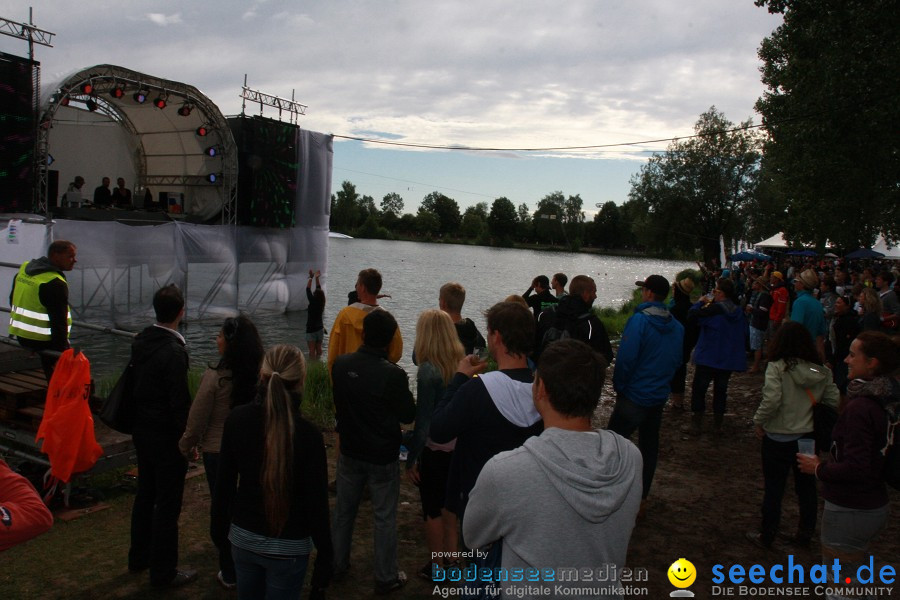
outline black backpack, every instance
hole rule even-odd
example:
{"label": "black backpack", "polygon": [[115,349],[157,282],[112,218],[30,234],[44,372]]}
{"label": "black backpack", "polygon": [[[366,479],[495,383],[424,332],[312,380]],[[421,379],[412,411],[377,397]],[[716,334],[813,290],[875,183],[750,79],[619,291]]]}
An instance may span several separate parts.
{"label": "black backpack", "polygon": [[541,319],[546,318],[552,318],[552,323],[544,332],[540,341],[539,349],[541,353],[551,343],[556,341],[573,338],[580,339],[576,336],[575,332],[579,324],[588,320],[591,315],[590,311],[578,316],[574,319],[565,318],[559,315],[555,306],[550,306],[541,313]]}

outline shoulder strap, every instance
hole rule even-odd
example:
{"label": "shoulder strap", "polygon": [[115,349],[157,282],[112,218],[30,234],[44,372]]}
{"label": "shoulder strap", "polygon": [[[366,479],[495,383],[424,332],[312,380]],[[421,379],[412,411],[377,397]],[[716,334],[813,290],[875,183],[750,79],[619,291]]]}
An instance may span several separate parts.
{"label": "shoulder strap", "polygon": [[811,403],[814,407],[817,403],[817,401],[812,392],[810,388],[804,388],[804,390],[809,398]]}

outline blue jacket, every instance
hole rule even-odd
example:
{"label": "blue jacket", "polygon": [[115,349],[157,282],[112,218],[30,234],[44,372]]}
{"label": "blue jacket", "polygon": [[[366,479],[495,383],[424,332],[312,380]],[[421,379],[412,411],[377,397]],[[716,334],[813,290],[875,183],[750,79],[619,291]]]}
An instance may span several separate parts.
{"label": "blue jacket", "polygon": [[636,307],[635,314],[629,318],[622,336],[614,369],[613,386],[617,394],[625,397],[636,404],[644,406],[654,406],[665,403],[670,392],[670,382],[675,372],[682,365],[682,349],[684,328],[660,302],[645,302]]}
{"label": "blue jacket", "polygon": [[730,301],[716,302],[706,305],[702,301],[693,305],[688,314],[689,320],[695,319],[699,325],[700,333],[693,355],[695,364],[730,371],[746,371],[746,338],[748,334],[748,325],[742,309]]}

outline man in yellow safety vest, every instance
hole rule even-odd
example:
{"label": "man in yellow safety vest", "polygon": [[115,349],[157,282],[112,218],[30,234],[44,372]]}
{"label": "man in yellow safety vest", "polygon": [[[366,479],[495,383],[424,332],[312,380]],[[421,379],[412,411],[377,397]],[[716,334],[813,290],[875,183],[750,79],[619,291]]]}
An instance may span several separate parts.
{"label": "man in yellow safety vest", "polygon": [[[70,346],[68,341],[71,319],[68,302],[68,286],[64,272],[72,270],[76,262],[77,247],[70,241],[58,240],[50,244],[48,255],[23,263],[14,281],[10,297],[10,317],[9,334],[17,338],[21,346],[37,351],[46,350],[64,351]],[[42,355],[41,360],[48,382],[58,358]]]}

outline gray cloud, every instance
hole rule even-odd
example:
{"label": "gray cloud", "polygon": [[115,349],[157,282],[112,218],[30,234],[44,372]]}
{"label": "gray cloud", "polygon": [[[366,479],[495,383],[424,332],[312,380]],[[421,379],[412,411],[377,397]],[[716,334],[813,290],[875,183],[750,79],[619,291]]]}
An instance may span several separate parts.
{"label": "gray cloud", "polygon": [[[688,134],[700,113],[714,104],[736,123],[753,115],[753,104],[761,92],[756,51],[761,39],[779,24],[779,19],[750,2],[639,0],[632,1],[574,0],[558,3],[533,0],[488,0],[478,3],[449,2],[333,0],[326,2],[199,0],[190,3],[157,0],[150,14],[142,3],[100,1],[81,4],[76,12],[61,0],[45,0],[35,11],[35,24],[56,33],[55,49],[38,49],[46,78],[93,64],[108,62],[196,85],[230,114],[240,112],[239,90],[246,72],[251,87],[286,98],[296,89],[297,99],[310,107],[303,126],[327,132],[382,131],[410,141],[500,147],[541,147],[613,143]],[[6,9],[4,17],[25,20],[28,8]],[[15,51],[8,41],[0,49]]]}

